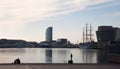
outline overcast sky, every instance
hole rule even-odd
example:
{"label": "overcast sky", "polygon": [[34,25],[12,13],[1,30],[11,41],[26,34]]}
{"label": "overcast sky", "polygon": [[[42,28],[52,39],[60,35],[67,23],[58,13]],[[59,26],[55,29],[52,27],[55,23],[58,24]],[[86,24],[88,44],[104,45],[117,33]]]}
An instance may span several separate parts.
{"label": "overcast sky", "polygon": [[59,38],[66,38],[70,40],[71,42],[76,43],[82,41],[82,30],[84,26],[85,28],[85,23],[92,24],[94,32],[95,31],[96,31],[98,26],[103,25],[113,26],[116,27],[120,27],[120,0],[0,0],[0,39],[4,38],[9,39],[21,39],[29,41],[38,41],[36,42],[44,41],[45,39],[45,32],[47,27],[52,26],[53,28],[53,39],[55,40]]}

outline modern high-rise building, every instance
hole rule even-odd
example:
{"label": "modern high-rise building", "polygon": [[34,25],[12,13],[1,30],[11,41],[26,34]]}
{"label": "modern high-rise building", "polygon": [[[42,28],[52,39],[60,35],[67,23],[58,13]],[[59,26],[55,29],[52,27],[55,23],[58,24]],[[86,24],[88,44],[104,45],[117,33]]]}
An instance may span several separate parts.
{"label": "modern high-rise building", "polygon": [[98,29],[98,31],[96,31],[97,37],[98,42],[101,43],[106,43],[114,41],[120,41],[120,28],[118,28],[110,26],[99,26]]}
{"label": "modern high-rise building", "polygon": [[52,32],[53,28],[52,27],[48,27],[46,31],[46,41],[48,42],[52,42]]}

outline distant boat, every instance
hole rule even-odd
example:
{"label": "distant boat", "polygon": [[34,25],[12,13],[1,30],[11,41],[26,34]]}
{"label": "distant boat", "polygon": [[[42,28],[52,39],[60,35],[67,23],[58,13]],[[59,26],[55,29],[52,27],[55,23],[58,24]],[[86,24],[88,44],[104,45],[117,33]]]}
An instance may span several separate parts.
{"label": "distant boat", "polygon": [[79,45],[80,48],[83,49],[94,49],[95,47],[95,42],[93,40],[93,42],[81,43]]}
{"label": "distant boat", "polygon": [[92,35],[93,36],[92,32],[92,28],[91,24],[88,30],[88,24],[86,24],[86,29],[84,30],[83,28],[83,43],[80,43],[79,46],[81,49],[93,49],[95,46],[95,41],[94,43],[93,39]]}

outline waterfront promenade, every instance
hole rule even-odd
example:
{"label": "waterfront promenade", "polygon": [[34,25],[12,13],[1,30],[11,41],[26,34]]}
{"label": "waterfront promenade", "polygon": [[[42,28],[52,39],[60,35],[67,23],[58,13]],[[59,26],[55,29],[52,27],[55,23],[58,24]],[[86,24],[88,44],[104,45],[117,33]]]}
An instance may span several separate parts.
{"label": "waterfront promenade", "polygon": [[0,64],[0,69],[120,69],[120,64]]}

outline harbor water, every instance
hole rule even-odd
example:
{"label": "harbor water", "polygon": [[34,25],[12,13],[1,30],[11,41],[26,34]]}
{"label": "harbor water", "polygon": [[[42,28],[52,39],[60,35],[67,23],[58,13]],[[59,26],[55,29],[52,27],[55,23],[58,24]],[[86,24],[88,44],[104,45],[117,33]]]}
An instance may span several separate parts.
{"label": "harbor water", "polygon": [[98,54],[99,54],[98,50],[88,50],[76,48],[1,48],[0,51],[0,63],[13,63],[15,59],[19,58],[21,61],[21,63],[68,63],[68,60],[70,60],[70,55],[72,52],[73,58],[73,62],[76,63],[98,63]]}

